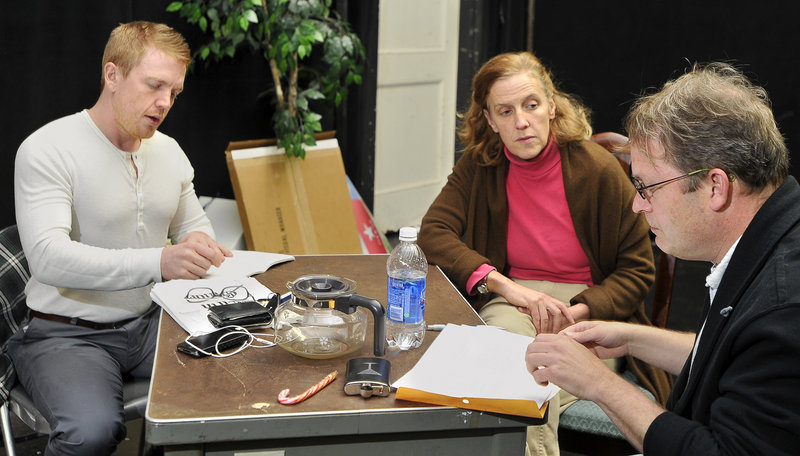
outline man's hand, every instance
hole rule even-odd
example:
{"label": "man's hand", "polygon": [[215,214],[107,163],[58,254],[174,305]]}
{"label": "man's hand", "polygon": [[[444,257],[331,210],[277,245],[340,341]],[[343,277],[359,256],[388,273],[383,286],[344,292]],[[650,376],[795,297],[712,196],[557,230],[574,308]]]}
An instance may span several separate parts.
{"label": "man's hand", "polygon": [[592,351],[564,334],[538,334],[535,339],[527,348],[525,359],[527,368],[537,382],[541,384],[552,382],[567,391],[581,398],[595,400],[601,396],[616,374],[605,365]]}
{"label": "man's hand", "polygon": [[526,366],[538,383],[553,382],[578,397],[595,400],[603,387],[601,383],[604,379],[611,381],[611,377],[604,374],[612,373],[601,360],[620,357],[629,354],[627,343],[628,331],[632,325],[625,323],[601,321],[583,321],[563,329],[557,334],[538,334],[526,351]]}
{"label": "man's hand", "polygon": [[226,257],[231,257],[232,253],[205,233],[199,232],[192,232],[185,235],[177,244],[166,247],[162,250],[160,266],[163,280],[182,279],[195,279],[204,277],[211,266],[220,266]]}
{"label": "man's hand", "polygon": [[[646,396],[633,385],[612,371],[589,349],[566,334],[572,329],[581,326],[575,334],[582,334],[588,346],[604,340],[611,345],[603,348],[613,351],[610,346],[623,347],[619,342],[625,338],[625,325],[632,327],[638,325],[603,322],[582,322],[557,334],[539,334],[527,348],[525,359],[527,369],[538,383],[552,382],[567,391],[581,398],[593,401],[606,413],[636,449],[642,450],[645,433],[657,416],[664,412],[663,408]],[[599,323],[590,327],[585,323]]]}
{"label": "man's hand", "polygon": [[564,329],[559,333],[567,336],[589,348],[597,357],[602,359],[617,358],[629,354],[628,344],[628,334],[626,330],[630,328],[629,324],[620,322],[600,321],[583,321]]}

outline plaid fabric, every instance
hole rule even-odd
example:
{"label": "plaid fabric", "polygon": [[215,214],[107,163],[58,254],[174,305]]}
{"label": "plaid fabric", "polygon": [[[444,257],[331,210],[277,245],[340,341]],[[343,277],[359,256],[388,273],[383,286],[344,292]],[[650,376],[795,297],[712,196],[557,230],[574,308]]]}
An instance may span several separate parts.
{"label": "plaid fabric", "polygon": [[11,360],[6,353],[9,338],[19,329],[21,323],[26,317],[27,309],[24,290],[29,277],[28,265],[19,238],[17,227],[13,225],[0,230],[0,399],[5,402],[16,380],[16,375]]}

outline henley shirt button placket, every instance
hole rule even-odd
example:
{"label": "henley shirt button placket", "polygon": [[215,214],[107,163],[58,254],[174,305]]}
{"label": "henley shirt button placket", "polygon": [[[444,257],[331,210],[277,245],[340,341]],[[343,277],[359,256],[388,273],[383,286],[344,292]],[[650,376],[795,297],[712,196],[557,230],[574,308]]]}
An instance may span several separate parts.
{"label": "henley shirt button placket", "polygon": [[132,156],[133,160],[138,171],[136,178],[137,209],[137,230],[143,230],[144,226],[143,219],[143,204],[144,206],[140,175],[142,170],[138,154],[134,153]]}

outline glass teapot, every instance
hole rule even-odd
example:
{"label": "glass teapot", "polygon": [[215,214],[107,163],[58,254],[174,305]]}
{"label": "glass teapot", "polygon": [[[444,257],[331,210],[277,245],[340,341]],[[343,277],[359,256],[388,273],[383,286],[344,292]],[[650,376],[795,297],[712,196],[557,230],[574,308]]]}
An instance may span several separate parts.
{"label": "glass teapot", "polygon": [[376,300],[355,294],[356,283],[350,279],[329,275],[306,275],[286,284],[292,293],[292,298],[276,307],[274,323],[276,344],[293,354],[312,359],[326,359],[345,355],[360,349],[364,343],[367,329],[367,309],[372,313],[374,322],[374,356],[384,356],[385,350],[384,306]]}

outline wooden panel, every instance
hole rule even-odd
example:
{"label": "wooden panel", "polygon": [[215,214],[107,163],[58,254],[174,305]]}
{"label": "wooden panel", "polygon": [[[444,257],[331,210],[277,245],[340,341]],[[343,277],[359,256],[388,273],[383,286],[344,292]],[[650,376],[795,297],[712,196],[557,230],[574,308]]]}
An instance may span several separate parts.
{"label": "wooden panel", "polygon": [[458,32],[459,0],[382,0],[380,4],[380,16],[376,110],[375,194],[373,214],[378,228],[384,231],[395,231],[405,225],[418,225],[431,202],[439,192],[452,168],[454,155],[455,101],[458,52]]}

